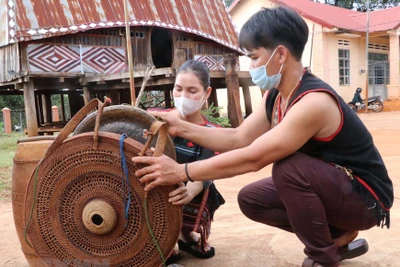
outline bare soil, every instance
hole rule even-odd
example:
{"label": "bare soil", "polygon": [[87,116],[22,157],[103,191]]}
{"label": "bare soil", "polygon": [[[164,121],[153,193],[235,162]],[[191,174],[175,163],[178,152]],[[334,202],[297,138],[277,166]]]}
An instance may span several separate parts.
{"label": "bare soil", "polygon": [[[215,266],[240,267],[244,266],[285,267],[299,266],[304,258],[303,246],[296,236],[249,220],[240,211],[236,200],[238,192],[244,185],[270,175],[271,166],[257,172],[239,176],[234,178],[216,181],[216,185],[227,202],[216,212],[210,239],[211,245],[215,247],[216,254],[213,258],[205,260],[197,259],[183,252],[184,257],[179,263],[186,267],[204,267]],[[400,258],[400,209],[398,194],[400,187],[400,112],[385,112],[390,109],[400,110],[400,101],[386,101],[384,112],[378,113],[359,114],[359,115],[373,135],[374,140],[385,162],[394,184],[395,192],[395,202],[391,212],[391,230],[375,228],[360,233],[359,237],[366,238],[369,243],[370,250],[366,255],[352,260],[344,261],[340,266],[366,267],[399,266]],[[0,202],[0,266],[14,266],[23,267],[28,265],[20,249],[20,245],[15,230],[12,213],[11,200]]]}
{"label": "bare soil", "polygon": [[383,111],[385,112],[392,111],[400,111],[400,99],[392,99],[394,100],[389,100],[384,102],[384,107]]}

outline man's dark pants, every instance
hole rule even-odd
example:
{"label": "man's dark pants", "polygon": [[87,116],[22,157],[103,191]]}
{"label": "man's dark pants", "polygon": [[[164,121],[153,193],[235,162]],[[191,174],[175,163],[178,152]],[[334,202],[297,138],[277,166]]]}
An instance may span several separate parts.
{"label": "man's dark pants", "polygon": [[345,172],[324,161],[300,153],[296,153],[275,163],[272,170],[272,177],[266,178],[248,185],[239,192],[238,203],[243,214],[252,220],[295,233],[305,246],[304,252],[310,258],[328,267],[338,266],[340,259],[338,249],[333,240],[348,231],[361,230],[366,230],[376,225],[376,211],[366,206],[357,192],[352,191],[351,180]]}

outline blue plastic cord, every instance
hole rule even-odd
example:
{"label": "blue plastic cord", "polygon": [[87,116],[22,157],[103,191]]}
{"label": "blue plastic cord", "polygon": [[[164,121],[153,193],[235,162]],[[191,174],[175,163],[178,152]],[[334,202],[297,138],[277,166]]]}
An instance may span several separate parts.
{"label": "blue plastic cord", "polygon": [[[125,193],[125,189],[126,187],[128,193],[128,197],[124,196],[125,219],[128,221],[130,202],[131,204],[131,197],[129,179],[129,175],[126,160],[123,149],[124,144],[124,140],[127,138],[127,134],[122,134],[119,142],[120,148],[121,161],[122,173],[122,188]],[[152,229],[150,223],[149,217],[148,215],[147,198],[145,198],[144,201],[144,207],[146,220],[149,231],[153,241],[161,257],[162,261],[162,266],[166,266],[166,260],[160,247],[155,237]],[[125,227],[127,226],[127,222],[126,221]]]}
{"label": "blue plastic cord", "polygon": [[125,193],[125,189],[126,189],[128,193],[128,197],[124,196],[124,201],[125,215],[125,219],[128,220],[129,216],[129,209],[131,202],[131,196],[129,178],[129,174],[127,166],[126,158],[124,152],[124,141],[127,137],[127,134],[122,134],[119,142],[120,148],[121,161],[122,173],[122,188]]}

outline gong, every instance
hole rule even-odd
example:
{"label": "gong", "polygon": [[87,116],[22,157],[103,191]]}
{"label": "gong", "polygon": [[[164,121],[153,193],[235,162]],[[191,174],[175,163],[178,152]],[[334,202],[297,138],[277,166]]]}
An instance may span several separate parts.
{"label": "gong", "polygon": [[[158,187],[148,192],[144,192],[144,186],[135,175],[135,171],[144,166],[134,164],[130,159],[144,152],[144,156],[153,156],[154,151],[145,147],[146,139],[143,135],[143,131],[152,128],[155,118],[144,112],[125,106],[105,107],[100,117],[96,112],[89,115],[79,124],[72,137],[64,138],[70,134],[66,131],[59,134],[65,137],[55,141],[37,167],[28,184],[26,197],[25,218],[27,239],[43,262],[50,266],[161,266],[174,247],[180,234],[182,219],[182,207],[168,203],[168,194],[178,186],[168,186]],[[154,146],[158,147],[158,140],[166,138],[165,146],[171,158],[175,155],[173,144],[169,137],[163,136],[159,130],[154,136]],[[96,124],[96,118],[100,118],[100,126],[94,131],[88,129]],[[71,121],[76,124],[76,120],[83,117],[81,110]],[[126,132],[129,137],[121,135]],[[67,124],[66,129],[72,129]]]}
{"label": "gong", "polygon": [[[156,118],[139,108],[127,105],[112,105],[114,106],[105,107],[100,122],[100,132],[108,132],[122,134],[126,133],[129,137],[143,144],[147,141],[147,140],[143,134],[143,129],[149,129],[151,125],[156,119]],[[93,112],[86,117],[77,127],[74,132],[74,135],[86,132],[89,132],[93,131],[95,125],[97,112]],[[176,154],[174,145],[172,139],[168,136],[164,151],[164,154],[176,160]],[[154,147],[159,134],[157,134],[151,144]]]}

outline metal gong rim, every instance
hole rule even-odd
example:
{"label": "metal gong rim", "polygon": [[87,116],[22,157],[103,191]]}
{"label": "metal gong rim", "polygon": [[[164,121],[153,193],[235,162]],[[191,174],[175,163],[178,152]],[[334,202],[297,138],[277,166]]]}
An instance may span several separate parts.
{"label": "metal gong rim", "polygon": [[[143,135],[143,129],[149,129],[151,125],[156,119],[156,118],[139,108],[127,105],[112,105],[114,106],[105,107],[102,114],[100,122],[100,132],[108,132],[122,134],[126,133],[129,137],[143,144],[147,141]],[[95,125],[97,112],[93,112],[86,117],[76,128],[73,134],[74,135],[86,132],[93,132]],[[175,160],[176,156],[175,148],[172,139],[168,136],[164,151],[164,154]],[[151,146],[154,147],[158,136],[158,133],[152,141]]]}
{"label": "metal gong rim", "polygon": [[[128,166],[131,197],[128,220],[125,219],[123,199],[128,196],[128,190],[122,186],[121,156],[119,150],[119,141],[120,135],[111,133],[99,133],[99,141],[97,149],[93,142],[94,137],[93,133],[83,133],[65,140],[54,152],[43,159],[36,175],[34,173],[28,185],[25,210],[25,220],[29,239],[39,257],[50,266],[160,266],[163,262],[147,226],[144,205],[144,187],[133,173],[142,166],[133,164],[129,159],[139,153],[143,145],[130,138],[125,139],[124,150]],[[152,230],[165,259],[169,254],[175,245],[180,233],[182,214],[181,207],[169,204],[168,195],[177,186],[166,186],[152,189],[148,195],[148,216]],[[96,226],[106,225],[106,231],[100,232],[93,230],[85,223],[83,214],[102,217],[99,222],[90,217]],[[150,149],[145,155],[152,156]],[[109,221],[111,217],[114,221]]]}

